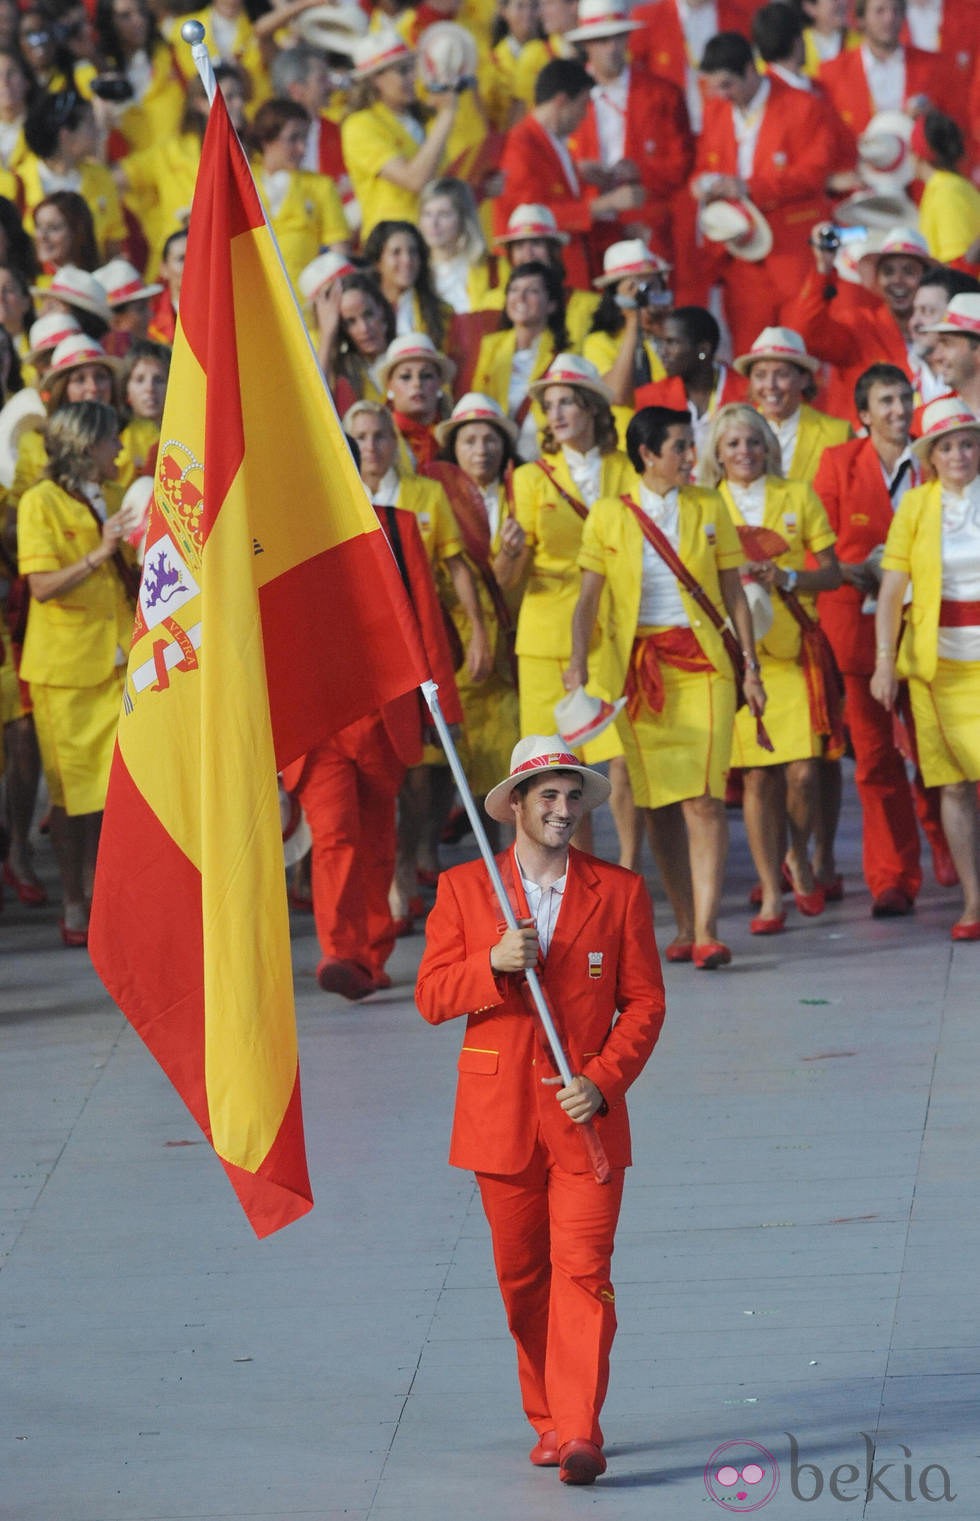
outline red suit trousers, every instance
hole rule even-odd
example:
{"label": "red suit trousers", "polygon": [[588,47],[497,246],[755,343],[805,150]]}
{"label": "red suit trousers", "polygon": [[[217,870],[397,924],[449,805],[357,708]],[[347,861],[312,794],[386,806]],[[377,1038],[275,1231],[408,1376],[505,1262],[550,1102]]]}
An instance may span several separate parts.
{"label": "red suit trousers", "polygon": [[383,721],[377,714],[360,719],[308,753],[297,791],[312,834],[312,891],[317,935],[322,955],[356,962],[372,973],[380,972],[394,947],[394,936],[387,894],[395,866],[395,801],[406,770],[392,747]]}
{"label": "red suit trousers", "polygon": [[610,1267],[624,1180],[624,1169],[614,1169],[611,1182],[599,1186],[590,1172],[572,1173],[558,1166],[547,1147],[539,1141],[530,1165],[522,1174],[503,1176],[476,1174],[491,1233],[495,1266],[510,1331],[516,1343],[519,1381],[525,1413],[538,1434],[555,1429],[559,1445],[578,1437],[603,1445],[599,1417],[608,1385],[610,1352],[617,1325]]}
{"label": "red suit trousers", "polygon": [[856,760],[855,780],[863,816],[863,872],[871,895],[877,897],[888,888],[897,888],[915,900],[922,883],[917,815],[931,846],[939,847],[945,844],[939,812],[938,789],[925,789],[918,771],[910,784],[904,759],[895,745],[893,718],[871,695],[869,675],[845,675],[845,716]]}

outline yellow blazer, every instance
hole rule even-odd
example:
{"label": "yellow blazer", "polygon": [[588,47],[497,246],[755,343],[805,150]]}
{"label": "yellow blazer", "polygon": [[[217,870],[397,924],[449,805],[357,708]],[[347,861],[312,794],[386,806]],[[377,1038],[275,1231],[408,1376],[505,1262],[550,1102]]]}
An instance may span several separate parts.
{"label": "yellow blazer", "polygon": [[[395,113],[378,101],[369,107],[351,114],[341,124],[343,155],[355,194],[362,208],[361,239],[365,240],[378,221],[389,219],[417,222],[419,197],[381,177],[383,167],[396,158],[412,159],[418,151],[420,144]],[[435,179],[444,165],[440,165],[432,174]]]}
{"label": "yellow blazer", "polygon": [[[807,553],[816,553],[835,544],[836,538],[822,503],[808,484],[769,475],[766,480],[763,526],[778,532],[789,545],[787,552],[773,558],[781,568],[800,570],[805,569]],[[774,659],[793,660],[800,653],[801,631],[779,595],[774,592],[772,598],[774,617],[772,628],[760,644],[761,651]],[[719,487],[736,528],[745,521],[735,503],[726,481]],[[808,611],[813,611],[813,598],[804,598]]]}
{"label": "yellow blazer", "polygon": [[201,155],[201,140],[193,133],[176,134],[127,156],[118,165],[126,178],[125,203],[139,220],[150,247],[146,268],[151,279],[155,275],[166,238],[188,222]]}
{"label": "yellow blazer", "polygon": [[[43,603],[32,600],[20,671],[21,677],[31,683],[66,688],[86,688],[101,684],[111,675],[119,647],[128,652],[132,634],[134,613],[112,561],[100,566],[78,586],[58,597]],[[101,532],[90,510],[52,481],[44,481],[25,492],[18,509],[18,561],[21,574],[57,570],[74,563],[100,548]]]}
{"label": "yellow blazer", "polygon": [[[601,648],[599,673],[611,692],[623,692],[638,623],[642,585],[643,533],[632,512],[616,495],[599,499],[594,505],[585,524],[578,561],[580,570],[591,570],[606,578],[607,598],[600,605]],[[737,568],[745,559],[727,505],[719,492],[694,486],[681,489],[679,503],[680,538],[679,557],[700,583],[723,618],[727,617],[719,580],[720,570]],[[687,592],[680,589],[691,627],[703,652],[720,675],[731,676],[732,666],[719,633]],[[638,485],[628,493],[638,502]]]}
{"label": "yellow blazer", "polygon": [[[348,243],[351,234],[340,197],[333,180],[327,175],[297,170],[291,172],[289,186],[281,205],[274,216],[266,204],[267,215],[278,242],[289,279],[295,284],[304,267],[313,260],[324,246]],[[263,189],[263,177],[260,169],[256,179],[261,193]]]}
{"label": "yellow blazer", "polygon": [[938,631],[942,584],[942,521],[941,486],[937,480],[908,491],[902,499],[888,533],[881,567],[903,572],[911,578],[912,601],[908,610],[897,656],[897,673],[901,678],[915,677],[929,683],[935,677],[938,660]]}
{"label": "yellow blazer", "polygon": [[795,448],[787,479],[796,482],[812,483],[818,470],[823,452],[827,448],[845,442],[853,435],[849,422],[803,404],[800,409],[800,419]]}
{"label": "yellow blazer", "polygon": [[[492,397],[507,413],[510,378],[516,346],[516,336],[513,328],[485,335],[481,342],[471,388],[475,392]],[[536,360],[531,378],[535,380],[542,376],[556,355],[553,337],[549,329],[545,329],[540,338]],[[531,407],[539,428],[543,425],[545,418],[539,405],[536,401]]]}
{"label": "yellow blazer", "polygon": [[[583,538],[584,521],[560,495],[539,465],[532,462],[514,471],[515,515],[525,532],[532,557],[517,626],[516,652],[519,656],[569,658],[571,654],[571,623],[580,588],[579,553]],[[637,489],[635,473],[626,455],[617,450],[603,457],[600,493],[603,497]],[[546,459],[564,490],[577,499],[578,493],[562,453]]]}
{"label": "yellow blazer", "polygon": [[[127,234],[118,192],[112,174],[103,164],[89,158],[81,163],[79,192],[92,214],[96,240],[100,253],[106,257],[107,244],[122,244]],[[25,210],[23,218],[25,229],[33,235],[34,229],[33,213],[35,208],[47,196],[41,181],[39,162],[35,155],[27,153],[18,166],[16,178],[20,180]],[[0,171],[0,192],[20,205],[15,178],[7,171]]]}
{"label": "yellow blazer", "polygon": [[961,258],[980,235],[980,192],[965,176],[949,171],[936,169],[930,176],[925,185],[919,210],[920,229],[934,258],[945,263]]}
{"label": "yellow blazer", "polygon": [[143,149],[178,132],[183,109],[184,91],[171,49],[165,42],[157,43],[152,55],[150,83],[142,99],[124,109],[119,119],[118,129],[129,145],[131,152]]}
{"label": "yellow blazer", "polygon": [[415,515],[427,555],[434,572],[438,565],[453,557],[462,553],[462,544],[451,507],[443,487],[438,482],[412,476],[401,476],[397,499],[392,505],[411,512]]}

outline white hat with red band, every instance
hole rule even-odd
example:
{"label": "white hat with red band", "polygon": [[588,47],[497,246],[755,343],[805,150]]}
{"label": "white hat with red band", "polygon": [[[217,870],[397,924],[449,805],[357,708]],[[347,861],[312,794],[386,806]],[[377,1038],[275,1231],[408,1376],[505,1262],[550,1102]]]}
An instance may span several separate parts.
{"label": "white hat with red band", "polygon": [[803,338],[794,330],[784,327],[775,326],[765,328],[752,343],[750,351],[734,360],[733,366],[737,373],[747,376],[752,365],[759,360],[772,360],[789,362],[813,374],[820,370],[820,361],[808,353]]}
{"label": "white hat with red band", "polygon": [[419,78],[424,89],[436,92],[454,89],[465,79],[475,78],[479,61],[477,46],[471,32],[465,27],[448,20],[433,23],[422,32],[418,39]]}
{"label": "white hat with red band", "polygon": [[384,23],[374,31],[359,39],[351,51],[354,63],[353,76],[354,80],[363,80],[392,66],[399,65],[416,56],[414,52],[390,23]]}
{"label": "white hat with red band", "polygon": [[29,332],[30,350],[23,356],[28,363],[35,364],[41,357],[49,354],[63,339],[81,332],[79,323],[70,313],[50,312],[37,319],[31,326]]}
{"label": "white hat with red band", "polygon": [[378,369],[379,383],[383,389],[387,388],[390,373],[399,364],[411,361],[430,362],[439,368],[444,383],[449,384],[455,375],[455,365],[437,349],[431,338],[427,334],[415,332],[402,335],[392,340]]}
{"label": "white hat with red band", "polygon": [[528,393],[537,400],[550,387],[559,385],[591,391],[607,403],[612,402],[612,392],[603,380],[597,367],[587,359],[573,353],[561,353],[554,358],[543,375],[528,386]]}
{"label": "white hat with red band", "polygon": [[71,265],[65,265],[58,270],[47,286],[30,286],[30,294],[42,301],[47,298],[52,298],[90,313],[100,318],[108,327],[111,322],[111,311],[104,287],[93,274]]}
{"label": "white hat with red band", "polygon": [[49,369],[41,378],[41,388],[46,388],[60,376],[78,368],[91,364],[97,364],[106,368],[115,376],[119,371],[122,361],[107,353],[99,342],[82,333],[77,333],[63,339],[54,350],[51,356]]}
{"label": "white hat with red band", "polygon": [[578,11],[578,25],[565,34],[565,40],[570,43],[586,43],[591,40],[597,40],[642,29],[642,23],[630,19],[626,5],[612,0],[580,0]]}
{"label": "white hat with red band", "polygon": [[352,55],[358,42],[366,33],[369,25],[368,16],[360,6],[355,4],[317,4],[306,10],[294,20],[293,24],[304,41],[314,48],[347,56]]}
{"label": "white hat with red band", "polygon": [[590,695],[584,687],[578,687],[555,705],[554,712],[559,735],[570,748],[580,748],[599,736],[616,718],[627,702],[624,696],[612,703],[605,699]]}
{"label": "white hat with red band", "polygon": [[512,444],[516,445],[519,431],[516,425],[505,413],[496,400],[481,393],[471,392],[465,394],[455,405],[449,419],[439,424],[434,431],[439,444],[445,448],[455,432],[466,423],[485,423],[495,427],[507,437]]}
{"label": "white hat with red band", "polygon": [[645,275],[669,273],[674,267],[651,250],[641,239],[630,239],[615,243],[607,248],[603,257],[603,274],[592,281],[593,286],[600,289],[632,276],[639,277]]}
{"label": "white hat with red band", "polygon": [[583,765],[569,749],[560,734],[547,735],[528,735],[518,741],[512,752],[509,775],[487,793],[484,806],[488,815],[499,822],[513,823],[513,815],[509,805],[513,789],[523,781],[554,771],[578,772],[582,782],[584,807],[588,812],[609,798],[611,787],[607,779],[598,772]]}
{"label": "white hat with red band", "polygon": [[858,264],[862,274],[867,271],[876,272],[879,263],[882,259],[893,256],[914,258],[922,262],[925,267],[932,268],[937,262],[931,255],[925,238],[918,230],[910,227],[898,227],[888,230],[878,248],[863,254]]}
{"label": "white hat with red band", "polygon": [[297,281],[297,289],[305,302],[311,305],[319,291],[336,279],[355,272],[356,267],[349,258],[332,251],[327,251],[314,258],[301,272]]}
{"label": "white hat with red band", "polygon": [[952,297],[939,323],[926,327],[925,332],[946,333],[980,339],[980,294],[965,293]]}
{"label": "white hat with red band", "polygon": [[147,300],[160,293],[164,288],[160,283],[145,284],[137,269],[126,259],[117,257],[95,271],[95,277],[105,290],[110,307],[116,307],[134,301]]}
{"label": "white hat with red band", "polygon": [[770,253],[773,245],[773,235],[768,222],[756,206],[747,199],[718,199],[702,204],[698,216],[698,229],[709,242],[723,243],[733,257],[750,262],[760,261]]}
{"label": "white hat with red band", "polygon": [[858,139],[859,175],[873,189],[885,192],[894,192],[909,184],[915,176],[914,158],[910,150],[910,140],[914,123],[912,118],[901,111],[887,110],[875,114]]}
{"label": "white hat with red band", "polygon": [[954,432],[973,431],[980,433],[980,418],[973,413],[959,395],[952,393],[939,397],[924,408],[922,414],[922,435],[913,441],[912,448],[920,458],[927,461],[934,445],[941,437]]}
{"label": "white hat with red band", "polygon": [[521,204],[512,212],[508,220],[507,231],[495,237],[495,243],[501,245],[524,240],[541,239],[553,241],[563,245],[569,243],[568,235],[559,230],[552,210],[542,204]]}

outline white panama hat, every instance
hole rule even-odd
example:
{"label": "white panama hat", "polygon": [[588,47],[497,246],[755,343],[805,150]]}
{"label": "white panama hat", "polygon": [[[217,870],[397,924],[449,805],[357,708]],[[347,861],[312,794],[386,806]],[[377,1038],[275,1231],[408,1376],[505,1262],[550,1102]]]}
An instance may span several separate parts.
{"label": "white panama hat", "polygon": [[519,433],[518,427],[505,413],[496,400],[481,393],[468,392],[456,403],[449,418],[436,426],[434,433],[441,447],[445,447],[458,429],[467,423],[480,422],[496,427],[516,446]]}
{"label": "white panama hat", "polygon": [[337,53],[348,57],[352,56],[359,40],[366,34],[369,23],[367,13],[357,4],[316,4],[304,11],[294,22],[296,30],[307,44],[324,52]]}
{"label": "white panama hat", "polygon": [[577,26],[564,35],[567,43],[580,44],[642,29],[642,23],[630,19],[627,6],[614,0],[580,0]]}
{"label": "white panama hat", "polygon": [[612,403],[612,391],[603,380],[597,367],[590,361],[576,354],[562,353],[553,358],[544,374],[528,386],[528,393],[536,399],[542,396],[548,387],[562,385],[591,391],[607,403]]}
{"label": "white panama hat", "polygon": [[297,280],[297,289],[307,306],[312,305],[315,297],[323,287],[338,278],[355,272],[356,266],[345,256],[332,251],[328,251],[319,255],[303,268]]}
{"label": "white panama hat", "polygon": [[881,193],[891,194],[901,190],[915,178],[915,165],[910,143],[914,123],[912,117],[901,111],[887,110],[876,113],[858,139],[858,172],[869,187]]}
{"label": "white panama hat", "polygon": [[104,289],[111,308],[134,301],[148,300],[162,292],[164,286],[160,283],[146,284],[135,267],[126,259],[117,257],[95,271],[95,277]]}
{"label": "white panama hat", "polygon": [[595,288],[602,289],[623,279],[635,276],[670,273],[673,266],[650,249],[642,239],[628,239],[609,245],[603,256],[603,274],[593,279],[592,283]]}
{"label": "white panama hat", "polygon": [[766,327],[753,342],[748,353],[737,357],[733,362],[733,367],[738,374],[746,376],[755,362],[765,359],[783,361],[794,364],[812,374],[818,373],[821,362],[808,353],[804,340],[795,330],[780,326]]}
{"label": "white panama hat", "polygon": [[444,92],[454,89],[462,80],[475,78],[478,66],[478,50],[472,35],[466,28],[450,21],[433,23],[422,32],[417,42],[419,78],[424,88],[431,92]]}
{"label": "white panama hat", "polygon": [[952,297],[939,323],[926,328],[926,332],[943,333],[980,339],[980,294],[964,293]]}
{"label": "white panama hat", "polygon": [[512,751],[509,775],[487,793],[484,804],[487,814],[498,822],[509,823],[514,819],[508,802],[516,785],[533,777],[557,770],[577,772],[582,779],[584,807],[588,812],[609,798],[611,787],[607,779],[594,769],[585,766],[570,752],[560,734],[547,735],[529,735],[519,740]]}
{"label": "white panama hat", "polygon": [[720,199],[708,202],[701,206],[698,216],[698,225],[703,236],[711,242],[722,242],[733,257],[749,262],[758,262],[770,254],[773,244],[773,235],[768,222],[756,206],[746,198],[734,199]]}
{"label": "white panama hat", "polygon": [[626,703],[626,697],[618,698],[615,703],[590,695],[581,685],[555,705],[554,712],[559,735],[570,748],[580,748],[599,736],[617,717]]}
{"label": "white panama hat", "polygon": [[951,393],[938,398],[923,408],[921,436],[912,442],[912,448],[920,459],[927,461],[936,442],[942,437],[954,432],[973,431],[980,433],[980,418],[973,413],[959,395]]}
{"label": "white panama hat", "polygon": [[92,273],[70,265],[60,267],[48,286],[30,286],[30,294],[40,300],[52,298],[90,313],[103,320],[107,327],[111,325],[111,310],[104,287]]}
{"label": "white panama hat", "polygon": [[378,369],[379,385],[386,391],[390,373],[396,365],[410,360],[431,362],[439,368],[444,383],[449,385],[455,374],[455,365],[437,349],[431,338],[427,334],[413,332],[395,338],[390,344]]}
{"label": "white panama hat", "polygon": [[50,354],[63,339],[81,332],[80,325],[70,313],[50,312],[37,319],[31,326],[29,332],[29,340],[31,347],[23,357],[28,363],[35,364],[44,355]]}
{"label": "white panama hat", "polygon": [[569,240],[568,235],[558,229],[553,212],[547,206],[531,203],[527,203],[517,206],[509,218],[506,232],[497,236],[494,241],[497,246],[517,241],[537,239],[550,240],[565,246]]}
{"label": "white panama hat", "polygon": [[384,23],[373,32],[369,32],[356,41],[351,51],[354,63],[353,78],[358,81],[366,79],[390,67],[415,58],[415,53],[390,23]]}

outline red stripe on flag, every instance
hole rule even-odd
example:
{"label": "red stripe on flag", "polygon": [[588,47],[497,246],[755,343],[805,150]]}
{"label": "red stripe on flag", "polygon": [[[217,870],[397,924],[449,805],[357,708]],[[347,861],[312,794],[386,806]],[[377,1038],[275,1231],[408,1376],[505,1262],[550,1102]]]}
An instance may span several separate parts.
{"label": "red stripe on flag", "polygon": [[[226,1173],[257,1236],[262,1239],[311,1211],[313,1203],[308,1174],[304,1138],[299,1072],[297,1068],[296,1082],[276,1140],[265,1160],[254,1175],[222,1159]],[[306,1195],[296,1192],[299,1181],[306,1178]]]}
{"label": "red stripe on flag", "polygon": [[[391,552],[381,531],[372,531],[347,540],[300,564],[261,587],[259,593],[270,708],[277,763],[280,769],[322,740],[325,730],[325,708],[329,708],[329,733],[337,732],[364,714],[366,691],[376,707],[429,679],[429,669],[419,638],[417,621],[400,583]],[[392,626],[392,601],[396,602],[396,626]]]}

